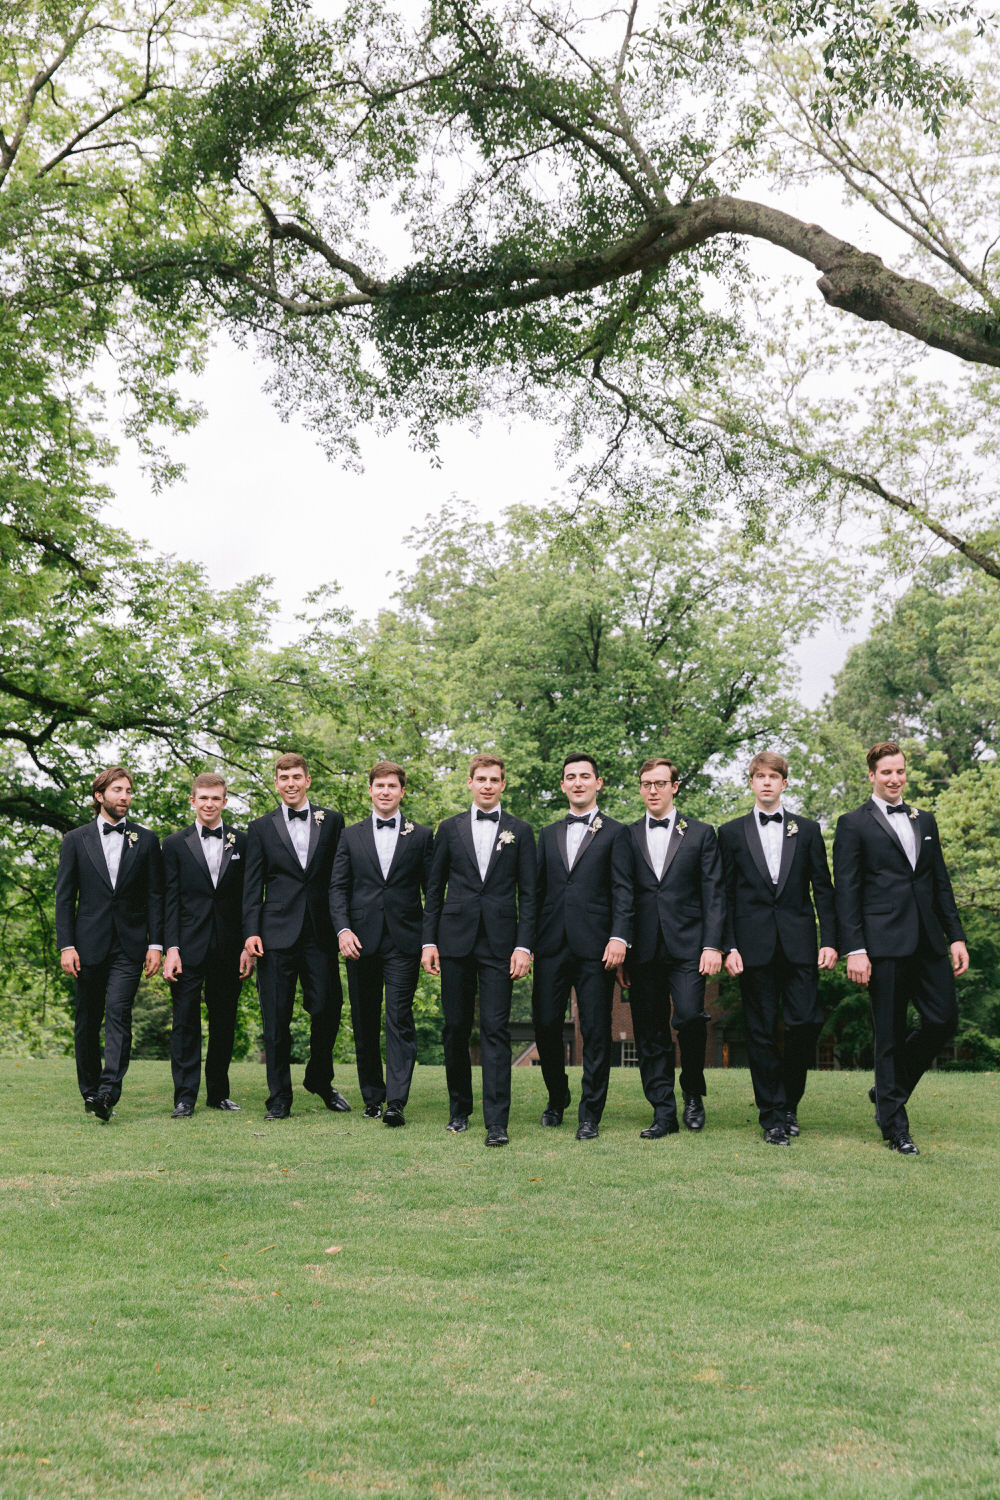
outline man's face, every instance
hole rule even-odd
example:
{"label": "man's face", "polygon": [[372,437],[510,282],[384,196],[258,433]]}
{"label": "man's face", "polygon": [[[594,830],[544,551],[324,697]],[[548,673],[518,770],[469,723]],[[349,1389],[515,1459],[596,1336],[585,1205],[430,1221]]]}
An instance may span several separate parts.
{"label": "man's face", "polygon": [[888,803],[894,804],[901,800],[906,781],[906,768],[905,757],[901,754],[882,757],[876,765],[875,769],[869,772],[869,777],[874,793]]}
{"label": "man's face", "polygon": [[498,804],[505,787],[505,779],[498,766],[486,766],[477,768],[469,780],[468,785],[471,791],[474,804],[484,811],[492,811]]}
{"label": "man's face", "polygon": [[768,768],[758,768],[750,778],[750,785],[758,805],[766,811],[773,811],[778,807],[783,791],[787,786],[787,780],[776,770]]}
{"label": "man's face", "polygon": [[603,786],[603,779],[598,777],[588,761],[570,762],[565,766],[560,786],[574,813],[578,815],[588,812],[596,806],[597,797]]}
{"label": "man's face", "polygon": [[642,773],[640,780],[640,791],[647,810],[652,818],[662,819],[671,811],[679,783],[670,780],[671,772],[667,766],[660,765]]}
{"label": "man's face", "polygon": [[394,816],[404,795],[404,790],[395,774],[376,778],[371,782],[369,790],[373,807],[379,816],[386,818]]}
{"label": "man's face", "polygon": [[197,787],[189,798],[198,822],[209,828],[215,828],[221,820],[222,810],[227,804],[228,799],[225,788],[221,786]]}
{"label": "man's face", "polygon": [[118,778],[107,786],[103,793],[96,794],[96,799],[100,805],[105,816],[112,822],[119,822],[128,812],[132,803],[133,791],[130,782],[124,778]]}
{"label": "man's face", "polygon": [[275,789],[286,806],[292,809],[299,809],[308,801],[308,791],[311,784],[311,777],[300,766],[277,771],[275,777]]}

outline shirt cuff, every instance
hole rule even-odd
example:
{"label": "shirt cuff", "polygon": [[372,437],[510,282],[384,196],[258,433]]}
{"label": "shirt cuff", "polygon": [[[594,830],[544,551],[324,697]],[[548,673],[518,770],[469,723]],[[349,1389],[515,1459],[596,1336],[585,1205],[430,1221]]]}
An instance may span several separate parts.
{"label": "shirt cuff", "polygon": [[436,948],[437,944],[433,942],[422,944],[421,952],[429,948]]}
{"label": "shirt cuff", "polygon": [[857,950],[850,950],[847,954],[843,955],[846,959],[852,956],[867,956],[867,950],[864,948]]}
{"label": "shirt cuff", "polygon": [[163,944],[151,943],[147,945],[147,951],[154,951],[163,952]]}
{"label": "shirt cuff", "polygon": [[521,952],[526,953],[530,956],[532,950],[522,945],[517,945],[514,950],[516,952]]}
{"label": "shirt cuff", "polygon": [[608,941],[620,942],[628,949],[631,945],[624,939],[613,934]]}

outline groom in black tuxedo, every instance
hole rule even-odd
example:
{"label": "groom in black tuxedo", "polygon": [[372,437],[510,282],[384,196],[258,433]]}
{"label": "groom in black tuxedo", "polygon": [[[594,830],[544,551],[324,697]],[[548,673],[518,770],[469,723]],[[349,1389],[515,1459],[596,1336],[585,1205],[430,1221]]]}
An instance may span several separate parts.
{"label": "groom in black tuxedo", "polygon": [[[789,815],[782,805],[782,794],[787,785],[788,763],[782,756],[768,750],[752,757],[748,774],[756,805],[748,814],[723,825],[718,832],[726,882],[725,968],[729,975],[740,979],[751,1077],[765,1142],[783,1146],[800,1133],[797,1112],[824,1019],[818,997],[818,969],[833,969],[837,961],[834,893],[819,823],[799,815]],[[784,1052],[779,1048],[779,1024],[783,1008]],[[816,926],[818,916],[820,933],[818,956]]]}
{"label": "groom in black tuxedo", "polygon": [[242,945],[243,874],[246,861],[246,835],[222,821],[228,794],[223,776],[208,771],[194,778],[190,800],[196,816],[193,824],[167,837],[163,845],[165,880],[165,942],[164,977],[173,985],[173,1020],[171,1036],[171,1062],[174,1090],[173,1118],[187,1118],[193,1114],[201,1077],[201,1003],[204,995],[209,1035],[205,1066],[206,1100],[208,1107],[227,1112],[240,1109],[229,1096],[229,1067],[232,1058],[238,1003],[244,977],[252,971],[253,961]]}
{"label": "groom in black tuxedo", "polygon": [[[867,756],[872,798],[837,821],[833,855],[840,948],[846,953],[848,978],[868,987],[874,1034],[875,1082],[871,1095],[881,1133],[894,1151],[904,1155],[920,1154],[910,1135],[906,1104],[921,1075],[956,1032],[958,1019],[955,978],[968,971],[969,957],[934,817],[902,802],[907,762],[897,742],[889,741],[873,745]],[[919,1015],[919,1024],[907,1033],[907,1007],[912,1002]]]}
{"label": "groom in black tuxedo", "polygon": [[[163,875],[160,847],[155,834],[128,818],[133,794],[132,776],[124,767],[116,766],[99,773],[92,788],[96,818],[63,838],[56,884],[56,931],[63,971],[76,980],[75,1050],[78,1084],[87,1111],[107,1123],[122,1091],[122,1081],[130,1060],[133,1002],[143,973],[151,978],[159,968],[162,953]],[[105,1028],[103,1065],[100,1038],[102,1020]]]}
{"label": "groom in black tuxedo", "polygon": [[339,812],[310,804],[308,793],[311,782],[306,761],[299,754],[285,754],[275,764],[275,789],[282,802],[275,810],[251,822],[248,830],[243,906],[243,929],[247,956],[258,959],[257,976],[263,1026],[268,1088],[266,1120],[282,1120],[290,1114],[292,1099],[290,1028],[297,980],[301,982],[304,1006],[310,1017],[310,1055],[303,1086],[321,1098],[329,1110],[348,1111],[351,1105],[333,1086],[333,1052],[343,1004],[338,950],[329,910],[329,889],[333,860],[345,820]]}
{"label": "groom in black tuxedo", "polygon": [[498,756],[480,754],[472,757],[468,784],[472,795],[472,809],[443,821],[437,831],[424,912],[422,965],[429,974],[440,974],[444,1029],[443,1038],[450,1103],[449,1132],[465,1132],[473,1106],[472,1077],[469,1047],[478,987],[486,1146],[499,1147],[508,1144],[511,1062],[510,1011],[513,981],[529,974],[534,930],[536,877],[534,837],[530,825],[501,810],[500,799],[505,786],[504,763]]}
{"label": "groom in black tuxedo", "polygon": [[680,784],[676,767],[664,757],[647,760],[640,769],[639,788],[648,812],[617,838],[613,856],[620,878],[631,883],[634,891],[634,937],[622,983],[630,985],[630,1000],[643,1089],[654,1110],[652,1125],[640,1133],[644,1139],[659,1139],[679,1130],[674,1089],[674,1046],[671,1033],[671,1006],[681,1054],[680,1082],[684,1098],[683,1122],[690,1131],[704,1128],[705,1060],[708,1016],[704,1006],[706,980],[721,969],[725,906],[723,870],[716,836],[709,824],[681,816],[673,801]]}
{"label": "groom in black tuxedo", "polygon": [[[382,760],[368,773],[372,815],[343,831],[334,861],[330,889],[330,909],[341,952],[346,961],[359,1081],[367,1118],[383,1118],[386,1127],[402,1127],[417,1051],[412,1002],[420,972],[422,908],[421,897],[429,878],[433,839],[430,828],[411,822],[400,813],[407,776],[402,765]],[[384,992],[386,1065],[383,1075],[380,1037]]]}
{"label": "groom in black tuxedo", "polygon": [[624,960],[632,930],[632,886],[612,865],[612,848],[624,825],[598,810],[597,800],[604,783],[590,754],[570,754],[564,761],[560,786],[571,807],[568,816],[541,831],[538,844],[536,904],[538,908],[532,1002],[535,1039],[549,1100],[540,1120],[544,1127],[560,1126],[570,1098],[562,1032],[571,989],[575,989],[583,1043],[583,1079],[578,1114],[577,1140],[596,1139],[607,1096],[612,1054],[611,1015],[616,971]]}

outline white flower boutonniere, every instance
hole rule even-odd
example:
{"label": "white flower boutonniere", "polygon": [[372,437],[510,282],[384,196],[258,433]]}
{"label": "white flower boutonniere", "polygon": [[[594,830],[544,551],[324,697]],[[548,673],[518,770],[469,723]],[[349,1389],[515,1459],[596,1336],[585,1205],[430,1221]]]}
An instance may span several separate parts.
{"label": "white flower boutonniere", "polygon": [[412,833],[414,830],[415,825],[410,821],[406,821],[401,830],[400,836],[406,836]]}
{"label": "white flower boutonniere", "polygon": [[790,820],[787,825],[786,833],[786,837],[791,837],[797,834],[798,830],[798,825],[794,820]]}
{"label": "white flower boutonniere", "polygon": [[130,846],[134,846],[138,839],[138,833],[132,830],[127,832],[126,836]]}
{"label": "white flower boutonniere", "polygon": [[598,814],[592,821],[589,826],[589,830],[592,834],[597,832],[603,825],[603,820]]}
{"label": "white flower boutonniere", "polygon": [[511,845],[515,843],[515,834],[508,829],[501,832],[498,839],[497,848],[499,849],[506,845]]}
{"label": "white flower boutonniere", "polygon": [[914,808],[909,811],[909,817],[911,821],[916,821],[919,817],[919,811]]}
{"label": "white flower boutonniere", "polygon": [[678,820],[677,825],[676,825],[680,836],[683,836],[687,827],[687,821],[683,818]]}
{"label": "white flower boutonniere", "polygon": [[231,832],[227,837],[225,844],[226,848],[231,849],[235,846],[236,840],[236,834]]}
{"label": "white flower boutonniere", "polygon": [[325,810],[319,809],[314,812],[314,821],[317,825],[321,825],[325,818],[326,814]]}

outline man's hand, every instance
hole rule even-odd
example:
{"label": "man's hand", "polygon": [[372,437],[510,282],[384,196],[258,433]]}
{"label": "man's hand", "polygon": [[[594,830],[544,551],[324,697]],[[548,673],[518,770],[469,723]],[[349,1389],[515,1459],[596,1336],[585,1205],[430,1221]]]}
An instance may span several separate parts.
{"label": "man's hand", "polygon": [[511,956],[509,973],[513,980],[526,977],[530,971],[533,955],[522,950],[515,950]]}
{"label": "man's hand", "polygon": [[970,959],[967,947],[964,941],[956,941],[950,945],[950,949],[954,974],[958,977],[968,971],[970,964]]}
{"label": "man's hand", "polygon": [[835,968],[838,960],[838,952],[835,948],[829,947],[823,947],[819,949],[818,960],[818,967],[822,970],[831,970]]}
{"label": "man's hand", "polygon": [[722,965],[722,954],[720,950],[706,948],[702,950],[699,966],[699,973],[709,977],[715,976],[720,972]]}
{"label": "man's hand", "polygon": [[339,935],[339,947],[341,955],[347,959],[356,959],[360,957],[362,945],[354,932],[348,928],[341,931]]}
{"label": "man's hand", "polygon": [[178,947],[172,947],[167,952],[164,960],[163,971],[163,978],[169,982],[173,982],[182,972],[182,963]]}
{"label": "man's hand", "polygon": [[145,958],[144,967],[145,978],[152,978],[158,971],[160,967],[162,957],[162,953],[159,949],[148,948]]}
{"label": "man's hand", "polygon": [[421,955],[421,964],[425,972],[433,976],[440,976],[440,960],[437,945],[430,944],[423,947]]}
{"label": "man's hand", "polygon": [[624,961],[627,951],[627,945],[622,941],[615,939],[610,939],[606,947],[601,960],[606,971],[616,970]]}
{"label": "man's hand", "polygon": [[79,974],[81,965],[78,952],[73,946],[62,951],[60,958],[61,967],[68,976],[75,977]]}
{"label": "man's hand", "polygon": [[847,975],[849,980],[864,986],[869,984],[872,969],[871,962],[865,951],[852,954],[847,957]]}
{"label": "man's hand", "polygon": [[619,968],[617,974],[617,980],[620,988],[624,990],[630,988],[630,975],[627,966],[624,962]]}
{"label": "man's hand", "polygon": [[258,958],[263,956],[264,951],[261,939],[258,935],[251,935],[245,941],[244,948],[246,953],[252,958]]}
{"label": "man's hand", "polygon": [[726,973],[731,977],[735,978],[744,971],[744,966],[742,958],[738,950],[732,949],[726,956],[724,961]]}
{"label": "man's hand", "polygon": [[254,957],[245,948],[240,952],[239,971],[241,979],[245,979],[253,972],[255,961]]}

